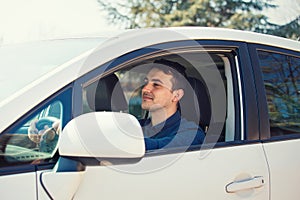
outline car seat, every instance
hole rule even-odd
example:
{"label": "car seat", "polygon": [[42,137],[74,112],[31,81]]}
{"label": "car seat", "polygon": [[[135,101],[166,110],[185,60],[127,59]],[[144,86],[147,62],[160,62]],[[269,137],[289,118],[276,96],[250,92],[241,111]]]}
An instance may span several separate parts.
{"label": "car seat", "polygon": [[95,94],[95,111],[116,111],[118,112],[128,110],[128,105],[118,78],[115,74],[111,74],[101,79],[100,79],[97,86]]}
{"label": "car seat", "polygon": [[99,80],[99,81],[92,84],[85,88],[86,95],[86,100],[88,108],[83,112],[100,111],[115,111],[117,112],[124,111],[128,110],[128,105],[125,98],[123,90],[121,87],[118,77],[114,74],[111,74],[107,76],[100,79]]}
{"label": "car seat", "polygon": [[180,108],[182,116],[186,118],[186,119],[190,121],[194,121],[197,124],[205,131],[208,129],[210,123],[211,117],[211,106],[210,99],[207,87],[206,86],[202,81],[196,78],[192,77],[188,77],[187,79],[188,81],[188,85],[185,90],[185,93],[183,97],[180,102]]}
{"label": "car seat", "polygon": [[[187,79],[189,83],[190,89],[185,90],[185,94],[180,103],[182,105],[185,107],[181,107],[182,116],[189,120],[193,121],[199,125],[205,132],[207,134],[210,127],[213,130],[220,130],[218,129],[213,129],[220,125],[219,123],[215,123],[212,114],[212,107],[211,98],[207,86],[204,81],[197,78],[192,77],[188,77]],[[217,142],[215,141],[221,142],[225,140],[225,131],[224,126],[222,132],[215,132],[217,133],[212,132],[208,135],[206,135],[206,141],[209,142]],[[188,105],[189,106],[184,106],[184,104]]]}

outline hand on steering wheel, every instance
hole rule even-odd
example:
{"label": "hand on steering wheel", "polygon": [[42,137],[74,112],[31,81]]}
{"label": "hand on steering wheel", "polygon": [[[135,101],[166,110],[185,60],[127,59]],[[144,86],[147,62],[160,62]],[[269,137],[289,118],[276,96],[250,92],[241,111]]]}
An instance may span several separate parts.
{"label": "hand on steering wheel", "polygon": [[53,140],[56,134],[59,134],[60,130],[60,126],[59,125],[60,123],[58,119],[54,117],[44,117],[46,118],[37,119],[33,120],[30,124],[30,126],[28,130],[28,138],[37,144],[44,140],[44,142],[49,142]]}

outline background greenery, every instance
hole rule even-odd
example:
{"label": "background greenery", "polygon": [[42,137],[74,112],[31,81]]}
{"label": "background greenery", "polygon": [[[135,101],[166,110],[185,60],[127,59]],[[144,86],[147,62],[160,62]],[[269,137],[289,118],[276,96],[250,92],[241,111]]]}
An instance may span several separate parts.
{"label": "background greenery", "polygon": [[[106,0],[97,0],[101,8],[107,12],[111,23],[116,23],[123,27],[128,28],[157,27],[180,26],[193,26],[216,27],[223,27],[257,32],[275,35],[292,39],[297,39],[300,35],[300,9],[299,14],[295,19],[283,25],[269,22],[268,16],[264,15],[263,10],[267,8],[274,8],[278,5],[273,4],[273,0],[142,0],[112,1],[110,2]],[[299,8],[300,1],[294,1],[299,6],[295,6],[295,10]]]}

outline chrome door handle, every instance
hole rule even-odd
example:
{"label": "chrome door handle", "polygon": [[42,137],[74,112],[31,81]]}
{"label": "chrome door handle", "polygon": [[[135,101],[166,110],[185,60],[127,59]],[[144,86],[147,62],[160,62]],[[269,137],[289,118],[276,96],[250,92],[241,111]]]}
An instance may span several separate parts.
{"label": "chrome door handle", "polygon": [[237,181],[232,182],[227,185],[226,186],[226,192],[228,193],[232,193],[237,192],[241,190],[244,190],[258,188],[262,187],[264,184],[264,180],[262,176],[259,176],[255,177],[243,180]]}

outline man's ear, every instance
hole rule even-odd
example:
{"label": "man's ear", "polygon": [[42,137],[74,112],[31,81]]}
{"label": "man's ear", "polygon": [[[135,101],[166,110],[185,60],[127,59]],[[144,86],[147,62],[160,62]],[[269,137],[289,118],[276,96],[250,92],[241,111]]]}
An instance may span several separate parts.
{"label": "man's ear", "polygon": [[174,95],[173,101],[176,102],[178,102],[184,95],[184,90],[182,89],[177,89],[179,90],[175,90],[173,91]]}

